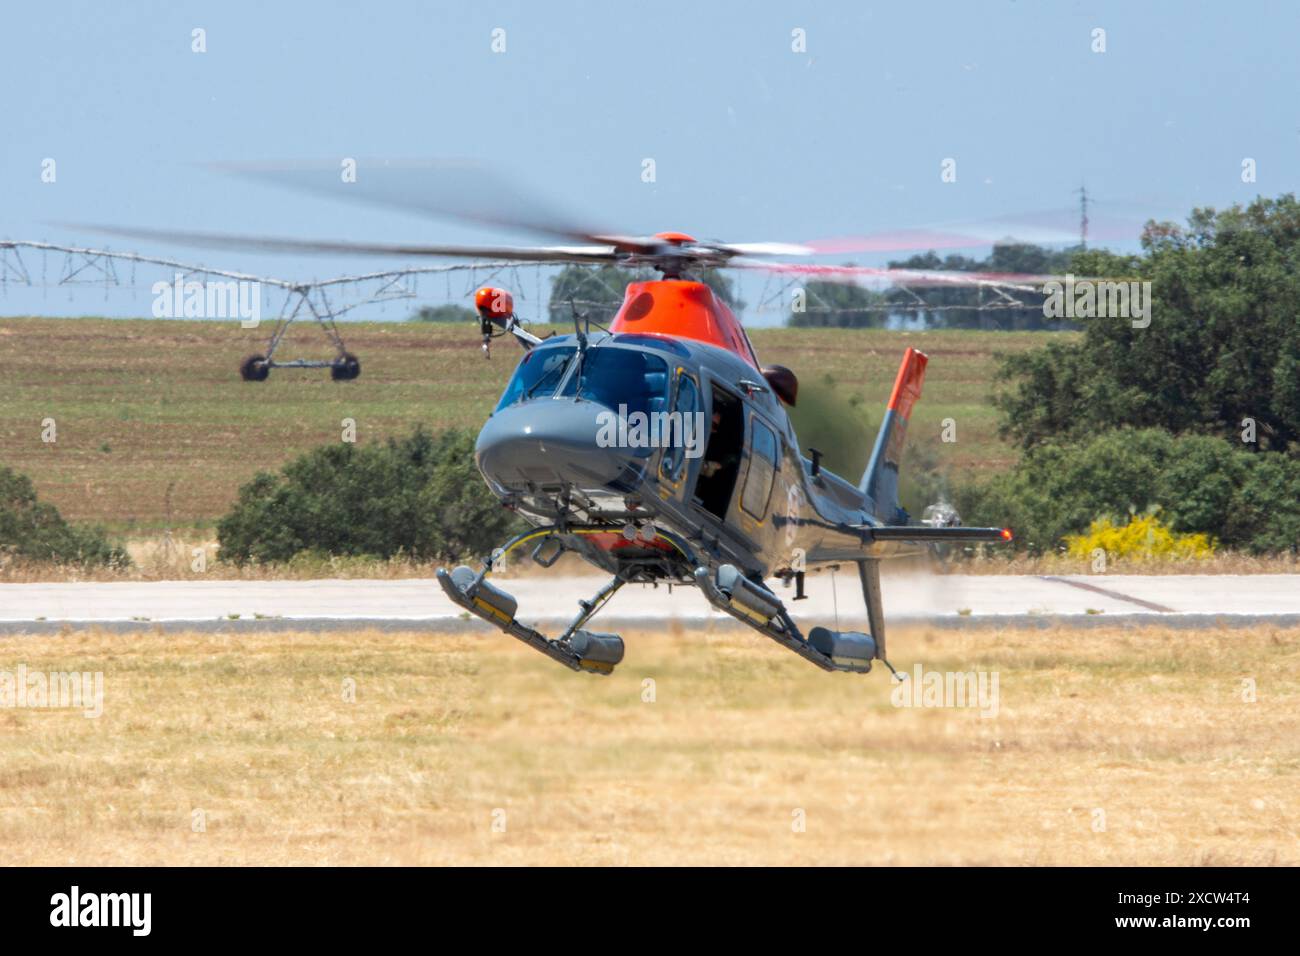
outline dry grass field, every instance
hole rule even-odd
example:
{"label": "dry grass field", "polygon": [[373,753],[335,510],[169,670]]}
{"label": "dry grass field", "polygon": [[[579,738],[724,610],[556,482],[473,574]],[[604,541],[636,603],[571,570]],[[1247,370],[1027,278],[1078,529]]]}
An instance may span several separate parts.
{"label": "dry grass field", "polygon": [[0,639],[0,669],[103,671],[104,710],[95,720],[67,711],[0,709],[0,838],[8,864],[1300,864],[1300,630],[1173,630],[1143,629],[964,631],[896,628],[890,649],[899,667],[997,673],[1000,685],[996,717],[971,709],[893,707],[888,675],[826,675],[756,636],[731,631],[628,634],[628,658],[610,679],[573,674],[496,633],[70,634]]}
{"label": "dry grass field", "polygon": [[[362,359],[362,375],[354,382],[334,383],[325,371],[276,370],[265,383],[244,383],[236,373],[243,356],[264,350],[272,325],[245,331],[235,323],[147,320],[8,318],[0,320],[0,368],[4,369],[4,401],[0,409],[0,463],[32,477],[38,492],[70,520],[94,522],[131,534],[168,528],[210,528],[232,503],[238,488],[259,470],[272,470],[317,445],[340,441],[343,418],[354,419],[359,443],[407,434],[418,423],[434,432],[452,426],[478,428],[491,410],[519,356],[509,342],[497,342],[492,361],[484,361],[473,326],[404,322],[347,324],[343,330],[349,348]],[[799,374],[810,398],[820,388],[840,406],[878,422],[904,348],[915,344],[931,355],[926,391],[910,433],[913,441],[931,445],[940,465],[962,471],[1007,468],[1015,452],[996,438],[996,420],[987,398],[996,378],[996,353],[1032,348],[1047,341],[1049,333],[917,332],[761,329],[752,334],[760,358],[788,365]],[[314,323],[292,327],[279,357],[330,358],[332,351]],[[940,421],[951,415],[962,424],[958,444],[939,443]],[[42,441],[42,421],[55,419],[57,442]]]}

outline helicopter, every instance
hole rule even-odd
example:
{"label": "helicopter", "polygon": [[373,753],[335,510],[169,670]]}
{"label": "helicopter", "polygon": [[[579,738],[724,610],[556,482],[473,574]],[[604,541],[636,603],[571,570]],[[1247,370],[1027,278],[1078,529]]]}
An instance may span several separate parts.
{"label": "helicopter", "polygon": [[[485,355],[496,337],[511,336],[524,353],[476,441],[476,464],[491,493],[531,527],[499,545],[476,569],[464,564],[435,571],[440,586],[457,606],[575,671],[608,676],[625,657],[622,637],[586,626],[623,586],[634,584],[695,586],[708,603],[827,672],[869,673],[877,659],[888,666],[879,563],[950,544],[1012,541],[1009,528],[965,527],[950,506],[933,507],[915,524],[899,502],[899,470],[909,419],[920,396],[929,357],[912,347],[904,352],[866,470],[855,483],[826,469],[816,448],[804,454],[786,409],[797,406],[798,378],[788,367],[761,363],[739,319],[699,276],[707,269],[741,268],[836,281],[884,280],[905,287],[957,285],[1032,291],[1052,276],[895,269],[771,261],[827,251],[816,243],[724,243],[669,231],[641,237],[577,226],[506,187],[478,166],[380,163],[366,170],[367,190],[338,189],[333,166],[236,168],[261,180],[495,226],[505,225],[566,239],[571,244],[547,246],[428,245],[308,240],[96,227],[111,234],[277,252],[468,258],[509,262],[610,264],[656,271],[660,278],[629,282],[621,306],[608,326],[594,329],[575,312],[574,332],[542,338],[527,330],[508,290],[484,285],[473,296]],[[554,639],[519,620],[518,601],[489,576],[522,548],[544,569],[571,553],[612,576]],[[794,587],[793,603],[804,598],[806,574],[847,564],[856,565],[868,616],[866,631],[812,627],[805,635],[768,580]],[[431,193],[399,174],[434,173],[442,185]],[[834,252],[851,251],[843,240],[834,240]],[[882,249],[880,237],[870,237],[869,249]]]}
{"label": "helicopter", "polygon": [[[804,456],[786,409],[797,405],[798,377],[783,365],[761,365],[741,323],[706,283],[679,274],[628,284],[622,305],[606,329],[539,338],[522,327],[508,290],[483,286],[474,295],[485,346],[497,334],[512,334],[526,351],[476,441],[476,463],[492,493],[533,527],[496,548],[477,571],[467,565],[436,571],[441,587],[455,604],[574,670],[609,675],[625,654],[620,635],[589,630],[585,625],[626,583],[693,585],[714,606],[826,671],[869,672],[875,659],[887,662],[879,562],[916,553],[932,544],[1011,541],[1009,529],[961,527],[952,511],[939,511],[927,524],[912,524],[898,500],[899,465],[909,419],[921,392],[928,356],[912,347],[905,350],[867,469],[855,484],[822,467],[817,449]],[[567,552],[613,575],[554,640],[518,620],[518,602],[487,576],[518,548],[528,548],[533,562],[548,568]],[[805,636],[766,579],[795,585],[794,601],[803,599],[806,573],[846,563],[856,564],[867,610],[867,632],[812,628]],[[678,247],[695,241],[683,233],[657,236]]]}

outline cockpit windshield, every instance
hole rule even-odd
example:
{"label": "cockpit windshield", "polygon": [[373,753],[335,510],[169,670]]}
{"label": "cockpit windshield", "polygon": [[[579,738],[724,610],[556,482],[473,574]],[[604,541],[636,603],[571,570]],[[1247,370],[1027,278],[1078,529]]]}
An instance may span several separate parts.
{"label": "cockpit windshield", "polygon": [[500,410],[513,404],[536,397],[543,397],[551,395],[562,379],[576,350],[574,346],[537,347],[524,355],[495,409]]}
{"label": "cockpit windshield", "polygon": [[637,411],[649,414],[665,410],[668,394],[668,369],[664,359],[639,349],[592,346],[585,351],[579,368],[570,373],[576,350],[574,346],[537,347],[524,356],[497,406],[497,410],[527,400],[555,396],[557,388],[563,385],[558,397],[574,397],[599,403],[617,412],[622,405],[629,415]]}
{"label": "cockpit windshield", "polygon": [[641,350],[610,347],[596,347],[588,350],[582,358],[579,370],[565,383],[561,394],[597,402],[615,411],[622,411],[622,405],[628,415],[638,412],[649,414],[665,411],[668,392],[668,369],[663,359]]}

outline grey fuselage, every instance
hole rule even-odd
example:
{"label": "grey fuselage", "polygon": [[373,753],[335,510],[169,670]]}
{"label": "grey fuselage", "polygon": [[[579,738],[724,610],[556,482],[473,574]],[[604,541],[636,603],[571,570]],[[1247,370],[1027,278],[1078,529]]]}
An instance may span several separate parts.
{"label": "grey fuselage", "polygon": [[[526,354],[500,405],[482,428],[476,447],[476,461],[490,488],[509,507],[538,527],[608,527],[612,533],[627,531],[626,540],[614,549],[579,542],[571,548],[596,565],[616,572],[647,557],[634,532],[649,525],[669,530],[690,543],[694,561],[712,567],[731,563],[751,577],[783,576],[818,565],[916,553],[916,544],[872,540],[870,528],[899,522],[876,513],[875,503],[855,485],[821,468],[817,474],[802,453],[787,411],[755,367],[730,350],[695,341],[655,334],[593,334],[579,364],[578,336],[552,337]],[[694,385],[703,422],[708,426],[695,458],[667,447],[610,447],[600,439],[624,385],[636,404],[674,411],[687,379]],[[642,564],[642,579],[682,579],[694,571],[674,553],[665,562]],[[734,455],[711,455],[713,436],[728,426],[744,429]],[[530,395],[515,380],[537,375],[540,368],[553,369]],[[654,396],[661,362],[666,371],[660,403]],[[639,356],[597,354],[611,349],[637,351]],[[725,488],[727,469],[735,469],[729,493]],[[776,438],[771,458],[758,449],[771,448],[770,435]],[[566,349],[574,353],[560,372]],[[708,473],[724,475],[717,484]]]}

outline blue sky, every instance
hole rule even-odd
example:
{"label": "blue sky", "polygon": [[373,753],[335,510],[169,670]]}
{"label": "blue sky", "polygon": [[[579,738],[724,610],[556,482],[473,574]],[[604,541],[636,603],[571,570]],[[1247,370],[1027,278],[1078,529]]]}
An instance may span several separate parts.
{"label": "blue sky", "polygon": [[[0,71],[8,92],[0,150],[4,238],[112,245],[289,278],[320,277],[378,267],[381,261],[252,255],[105,239],[50,223],[79,222],[387,241],[532,241],[528,235],[493,232],[283,191],[210,172],[203,164],[218,161],[465,157],[485,160],[559,205],[622,232],[682,231],[729,240],[800,240],[971,220],[1000,220],[1051,209],[1068,226],[1080,182],[1095,196],[1097,222],[1183,215],[1194,205],[1220,205],[1296,190],[1300,178],[1299,7],[1293,3],[909,3],[673,2],[652,3],[63,3],[10,5],[0,37]],[[132,291],[6,290],[0,314],[148,314],[148,283]],[[430,302],[464,294],[462,284],[421,287]],[[940,163],[957,159],[957,183],[941,183]],[[191,53],[191,30],[206,30],[207,53]],[[1256,160],[1258,182],[1241,182],[1241,161]],[[807,53],[790,50],[794,28],[806,30]],[[57,161],[57,182],[39,180],[45,158]],[[657,182],[641,182],[644,158],[655,159]],[[506,30],[506,53],[491,51],[493,29]],[[1094,28],[1106,30],[1106,53],[1092,52]],[[754,302],[761,289],[749,279],[745,297]]]}

